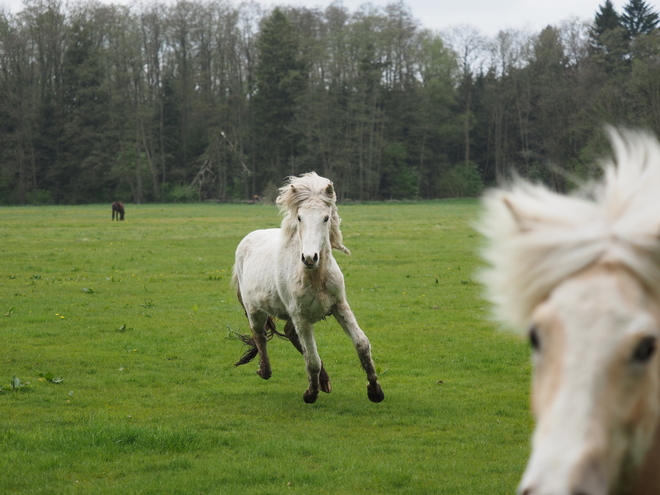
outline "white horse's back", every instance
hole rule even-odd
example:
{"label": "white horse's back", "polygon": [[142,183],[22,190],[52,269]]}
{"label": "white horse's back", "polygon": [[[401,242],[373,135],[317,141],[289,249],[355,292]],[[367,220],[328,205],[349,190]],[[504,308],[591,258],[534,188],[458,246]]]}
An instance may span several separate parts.
{"label": "white horse's back", "polygon": [[281,240],[281,228],[255,230],[244,237],[237,247],[233,275],[233,282],[236,289],[240,291],[243,306],[248,311],[263,311],[277,318],[286,319],[288,315],[285,306],[278,293],[277,284],[279,264],[278,257]]}

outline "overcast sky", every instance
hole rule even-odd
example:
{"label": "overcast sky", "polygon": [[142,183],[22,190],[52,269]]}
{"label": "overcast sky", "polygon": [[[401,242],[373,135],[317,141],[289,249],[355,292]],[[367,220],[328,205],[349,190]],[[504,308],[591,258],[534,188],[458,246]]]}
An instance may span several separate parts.
{"label": "overcast sky", "polygon": [[[404,2],[411,10],[413,17],[419,21],[423,27],[440,30],[459,25],[472,25],[485,35],[492,36],[501,30],[512,28],[517,29],[527,29],[533,33],[538,32],[550,23],[554,25],[572,17],[590,21],[604,0],[464,0],[405,0]],[[275,5],[287,5],[325,8],[332,1],[308,0],[256,0],[262,5],[268,7]],[[15,13],[22,9],[22,0],[0,0],[0,8]],[[352,12],[365,3],[364,0],[343,0],[342,4]],[[619,13],[628,0],[613,0],[616,9]],[[128,4],[132,0],[100,0],[104,3]],[[389,0],[372,0],[373,5],[383,6],[392,2]],[[656,1],[647,0],[648,4],[658,12]],[[142,0],[146,3],[150,0]]]}

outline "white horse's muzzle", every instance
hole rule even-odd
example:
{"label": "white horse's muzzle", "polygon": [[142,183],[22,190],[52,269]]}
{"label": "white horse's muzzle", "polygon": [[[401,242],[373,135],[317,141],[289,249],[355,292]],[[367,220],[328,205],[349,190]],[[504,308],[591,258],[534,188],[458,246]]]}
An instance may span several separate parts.
{"label": "white horse's muzzle", "polygon": [[317,267],[318,265],[319,257],[318,253],[314,253],[313,255],[308,255],[302,254],[301,259],[306,269],[312,269]]}

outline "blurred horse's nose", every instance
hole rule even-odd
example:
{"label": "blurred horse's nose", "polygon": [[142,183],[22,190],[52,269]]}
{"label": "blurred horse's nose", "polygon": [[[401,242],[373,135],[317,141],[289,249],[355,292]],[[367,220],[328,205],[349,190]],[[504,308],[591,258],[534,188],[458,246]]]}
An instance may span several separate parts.
{"label": "blurred horse's nose", "polygon": [[566,476],[549,476],[544,471],[541,476],[537,476],[532,479],[524,480],[518,490],[518,495],[607,495],[609,489],[604,460],[597,450],[581,458],[579,462],[571,469],[566,471]]}
{"label": "blurred horse's nose", "polygon": [[305,255],[303,252],[302,257],[302,261],[306,268],[310,269],[315,267],[318,263],[319,257],[318,253],[313,253],[313,255]]}
{"label": "blurred horse's nose", "polygon": [[[571,490],[567,495],[597,495],[603,493],[599,491],[595,492],[589,491],[587,487],[579,487]],[[546,492],[543,492],[532,487],[528,487],[518,492],[519,495],[545,495]],[[587,488],[586,492],[583,488]]]}
{"label": "blurred horse's nose", "polygon": [[596,454],[591,454],[573,474],[573,482],[570,491],[571,495],[607,495],[609,489],[604,458]]}

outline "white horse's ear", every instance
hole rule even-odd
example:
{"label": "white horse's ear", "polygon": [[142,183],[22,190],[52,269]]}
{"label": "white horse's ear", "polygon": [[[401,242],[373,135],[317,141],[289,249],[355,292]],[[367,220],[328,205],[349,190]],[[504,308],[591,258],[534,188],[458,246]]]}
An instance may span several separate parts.
{"label": "white horse's ear", "polygon": [[332,195],[334,191],[333,184],[332,182],[328,182],[330,183],[326,186],[325,191],[328,195]]}
{"label": "white horse's ear", "polygon": [[522,214],[508,197],[504,196],[502,200],[504,204],[510,212],[511,216],[515,223],[521,233],[527,232],[531,230],[531,219]]}
{"label": "white horse's ear", "polygon": [[291,187],[291,191],[295,193],[296,191],[296,189],[294,185],[292,184],[289,186]]}

